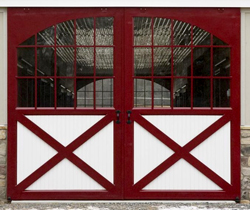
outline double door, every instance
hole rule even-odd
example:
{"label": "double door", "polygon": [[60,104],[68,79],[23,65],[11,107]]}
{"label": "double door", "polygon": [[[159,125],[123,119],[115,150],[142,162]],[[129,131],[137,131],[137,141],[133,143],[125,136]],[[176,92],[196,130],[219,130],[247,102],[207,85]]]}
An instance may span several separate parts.
{"label": "double door", "polygon": [[[238,199],[240,194],[239,159],[239,71],[239,10],[229,9],[222,12],[214,9],[200,9],[100,8],[74,8],[68,9],[36,8],[12,8],[8,10],[9,38],[9,99],[8,196],[10,200],[31,199],[211,199]],[[237,28],[232,32],[231,27]]]}

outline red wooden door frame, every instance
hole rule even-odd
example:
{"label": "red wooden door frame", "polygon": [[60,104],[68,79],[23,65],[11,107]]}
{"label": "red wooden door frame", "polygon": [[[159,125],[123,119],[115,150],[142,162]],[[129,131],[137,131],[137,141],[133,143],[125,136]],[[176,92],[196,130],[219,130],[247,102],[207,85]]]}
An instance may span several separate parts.
{"label": "red wooden door frame", "polygon": [[[210,108],[203,108],[193,107],[189,108],[173,107],[173,100],[170,108],[153,108],[153,100],[151,108],[142,108],[134,107],[134,94],[133,85],[129,85],[125,93],[126,102],[125,106],[125,110],[131,110],[131,124],[126,124],[125,131],[125,169],[125,199],[170,199],[174,200],[199,199],[204,200],[208,199],[219,200],[223,199],[236,200],[240,199],[240,145],[239,141],[240,131],[240,71],[240,9],[191,9],[171,8],[173,9],[160,8],[156,9],[152,8],[136,8],[132,9],[126,9],[125,16],[126,32],[131,35],[125,36],[125,61],[126,59],[125,68],[131,70],[126,73],[125,84],[133,84],[134,77],[133,64],[133,17],[167,18],[182,21],[201,28],[218,37],[230,45],[231,51],[231,95],[230,108],[220,108],[212,107],[212,101]],[[224,180],[193,156],[189,152],[201,143],[231,120],[231,185]],[[176,190],[143,190],[143,188],[175,163],[182,158],[187,161],[216,184],[222,188],[222,191]],[[223,117],[214,123],[183,147],[180,146],[170,138],[144,118],[141,115],[221,115]],[[141,126],[164,144],[175,152],[173,155],[153,170],[138,182],[134,185],[134,134],[134,121]]]}
{"label": "red wooden door frame", "polygon": [[[117,199],[233,199],[240,196],[240,154],[239,131],[240,121],[239,117],[240,109],[240,33],[240,9],[206,9],[140,8],[104,8],[9,8],[8,13],[8,88],[8,127],[8,185],[7,194],[10,199]],[[16,49],[20,43],[41,30],[54,24],[68,20],[94,16],[111,16],[116,17],[114,22],[115,44],[115,78],[114,93],[115,97],[114,108],[104,109],[69,109],[17,108],[17,97],[16,66],[17,62]],[[133,53],[132,49],[133,37],[133,17],[161,17],[174,19],[186,22],[204,29],[217,37],[230,44],[231,52],[231,96],[231,108],[190,108],[148,109],[133,108]],[[111,184],[75,156],[72,151],[97,132],[108,123],[116,120],[115,110],[121,110],[120,119],[122,124],[115,124],[114,159],[114,174],[115,186]],[[26,187],[51,168],[49,164],[56,165],[64,156],[96,180],[108,190],[104,192],[64,191],[57,192],[39,191],[24,191]],[[146,192],[141,190],[144,186],[173,164],[179,160],[179,158],[183,158],[198,169],[223,189],[221,192],[215,191],[154,191]],[[17,121],[26,124],[28,128],[36,130],[36,135],[45,141],[61,154],[67,152],[63,156],[57,155],[32,175],[16,186],[17,174]],[[176,153],[139,182],[133,186],[133,125],[134,121],[149,131]],[[80,138],[65,148],[27,119],[24,115],[62,115],[66,113],[70,115],[106,115],[103,119],[83,134],[81,137],[86,137],[84,141]],[[219,128],[225,124],[231,119],[231,186],[192,156],[189,152]],[[178,145],[146,120],[140,115],[224,115],[221,119],[212,125],[184,147]],[[133,124],[126,124],[127,118],[126,110],[132,110],[131,119]],[[169,140],[167,144],[165,139]]]}
{"label": "red wooden door frame", "polygon": [[[121,75],[122,69],[121,62],[122,44],[121,46],[122,37],[120,36],[122,29],[120,23],[123,16],[122,9],[81,8],[8,8],[8,67],[9,65],[8,80],[9,87],[8,94],[8,110],[9,114],[8,119],[9,130],[8,135],[9,139],[8,148],[8,180],[7,195],[9,200],[60,199],[72,199],[76,200],[83,199],[121,199],[123,196],[122,186],[123,174],[121,162],[122,154],[122,125],[115,123],[117,118],[116,110],[122,110],[121,95]],[[31,36],[48,27],[64,21],[87,17],[114,17],[114,49],[115,53],[114,62],[114,108],[77,108],[75,103],[74,107],[68,108],[57,107],[47,108],[37,107],[31,108],[17,107],[17,79],[21,77],[17,75],[17,48],[20,44]],[[65,158],[66,158],[81,170],[88,175],[107,190],[63,190],[59,192],[51,190],[49,191],[26,191],[24,190],[47,172]],[[110,182],[74,154],[73,151],[83,144],[103,128],[113,121],[114,123],[114,185]],[[17,184],[17,122],[19,122],[34,133],[50,146],[58,152],[58,153],[33,173],[23,180],[21,183]],[[105,116],[67,146],[65,147],[27,118],[25,115],[100,115]]]}

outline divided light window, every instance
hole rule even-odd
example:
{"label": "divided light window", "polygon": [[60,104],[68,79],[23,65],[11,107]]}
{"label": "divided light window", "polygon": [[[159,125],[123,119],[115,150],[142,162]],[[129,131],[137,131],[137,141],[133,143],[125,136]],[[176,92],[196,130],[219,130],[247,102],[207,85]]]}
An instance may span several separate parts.
{"label": "divided light window", "polygon": [[41,31],[20,44],[17,50],[17,65],[18,107],[70,107],[74,108],[79,107],[113,107],[113,70],[114,56],[113,33],[113,17],[101,17],[99,18],[87,18],[71,20],[54,25]]}

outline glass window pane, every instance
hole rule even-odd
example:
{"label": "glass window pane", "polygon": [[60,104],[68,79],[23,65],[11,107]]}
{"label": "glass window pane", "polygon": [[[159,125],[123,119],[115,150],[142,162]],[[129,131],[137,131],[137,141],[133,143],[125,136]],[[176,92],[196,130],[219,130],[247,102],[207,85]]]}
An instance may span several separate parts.
{"label": "glass window pane", "polygon": [[96,107],[113,107],[113,79],[101,79],[96,81]]}
{"label": "glass window pane", "polygon": [[211,63],[211,49],[209,48],[199,48],[197,47],[193,49],[193,75],[196,76],[209,76],[211,71],[211,67],[210,69]]}
{"label": "glass window pane", "polygon": [[29,38],[20,44],[21,45],[35,45],[35,36],[33,36]]}
{"label": "glass window pane", "polygon": [[193,82],[193,106],[196,107],[210,107],[210,80],[208,79],[194,79]]}
{"label": "glass window pane", "polygon": [[37,45],[54,45],[54,41],[55,37],[54,36],[54,26],[52,26],[42,31],[37,34]]}
{"label": "glass window pane", "polygon": [[104,48],[97,47],[96,50],[96,75],[101,76],[112,76],[113,74],[113,48],[103,47]]}
{"label": "glass window pane", "polygon": [[76,71],[77,76],[93,76],[94,74],[94,48],[77,48],[76,57],[76,63],[77,73]]}
{"label": "glass window pane", "polygon": [[56,32],[56,37],[57,45],[73,45],[74,43],[74,21],[72,20],[64,22],[63,22],[57,25]]}
{"label": "glass window pane", "polygon": [[51,78],[47,78],[49,79],[38,79],[37,82],[37,106],[40,107],[54,107],[54,80]]}
{"label": "glass window pane", "polygon": [[74,48],[63,47],[58,47],[56,52],[57,56],[57,75],[60,76],[73,76],[74,74]]}
{"label": "glass window pane", "polygon": [[36,105],[34,104],[35,98],[35,80],[33,79],[18,79],[17,83],[18,87],[18,95],[17,106],[20,107],[33,107]]}
{"label": "glass window pane", "polygon": [[152,20],[151,18],[143,17],[135,17],[134,20],[134,45],[152,45]]}
{"label": "glass window pane", "polygon": [[40,76],[50,76],[54,75],[54,49],[52,48],[37,48],[37,75]]}
{"label": "glass window pane", "polygon": [[137,76],[151,76],[152,68],[152,52],[151,48],[134,48],[134,74]]}
{"label": "glass window pane", "polygon": [[96,18],[96,45],[113,45],[113,24],[114,20],[113,17],[99,17],[101,18]]}
{"label": "glass window pane", "polygon": [[213,82],[213,106],[216,107],[229,107],[230,105],[230,80],[226,79],[214,79]]}
{"label": "glass window pane", "polygon": [[77,107],[94,107],[94,99],[93,101],[94,95],[94,80],[92,79],[77,79]]}
{"label": "glass window pane", "polygon": [[191,80],[186,78],[182,78],[178,79],[174,79],[174,106],[177,107],[190,107],[191,105]]}
{"label": "glass window pane", "polygon": [[173,43],[175,45],[190,45],[191,43],[191,25],[187,23],[180,21],[176,21],[175,19],[173,29],[174,30]]}
{"label": "glass window pane", "polygon": [[223,41],[215,36],[213,36],[213,45],[229,45]]}
{"label": "glass window pane", "polygon": [[157,76],[167,76],[171,75],[171,48],[161,47],[156,47],[158,48],[154,48],[154,75]]}
{"label": "glass window pane", "polygon": [[153,28],[154,32],[153,39],[154,37],[154,45],[171,45],[171,19],[161,18],[154,18],[154,24]]}
{"label": "glass window pane", "polygon": [[57,107],[74,107],[74,80],[72,79],[58,79],[57,82]]}
{"label": "glass window pane", "polygon": [[151,80],[141,79],[134,79],[134,107],[151,107],[152,105],[152,91]]}
{"label": "glass window pane", "polygon": [[191,74],[191,48],[185,47],[175,47],[173,51],[173,58],[174,66],[173,64],[174,71],[174,75],[177,76],[190,76]]}
{"label": "glass window pane", "polygon": [[32,76],[34,75],[35,65],[35,49],[33,48],[17,48],[17,62],[18,76]]}
{"label": "glass window pane", "polygon": [[213,53],[213,72],[214,76],[230,76],[230,48],[214,48]]}
{"label": "glass window pane", "polygon": [[154,79],[154,107],[170,107],[171,105],[171,79]]}
{"label": "glass window pane", "polygon": [[196,26],[193,26],[193,45],[210,45],[211,43],[211,37],[210,33],[209,33],[206,31]]}
{"label": "glass window pane", "polygon": [[77,19],[76,22],[76,44],[79,45],[94,45],[94,19],[92,18],[85,18],[81,19]]}

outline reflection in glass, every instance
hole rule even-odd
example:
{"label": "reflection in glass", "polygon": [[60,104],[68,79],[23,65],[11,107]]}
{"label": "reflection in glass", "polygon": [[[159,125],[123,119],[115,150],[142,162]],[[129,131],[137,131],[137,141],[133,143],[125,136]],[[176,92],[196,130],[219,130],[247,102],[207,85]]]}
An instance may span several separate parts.
{"label": "reflection in glass", "polygon": [[52,48],[37,48],[37,75],[40,76],[50,76],[54,75],[54,49]]}
{"label": "reflection in glass", "polygon": [[57,45],[73,45],[74,43],[74,21],[72,20],[64,22],[63,22],[57,25],[56,32],[56,37]]}
{"label": "reflection in glass", "polygon": [[113,26],[114,18],[112,17],[99,17],[101,18],[96,18],[96,45],[113,45]]}
{"label": "reflection in glass", "polygon": [[211,43],[211,37],[210,33],[209,33],[206,31],[202,29],[197,27],[198,26],[193,26],[193,45],[210,45]]}
{"label": "reflection in glass", "polygon": [[154,24],[153,28],[154,32],[153,36],[154,40],[154,45],[171,45],[171,19],[161,18],[154,18]]}
{"label": "reflection in glass", "polygon": [[70,48],[66,47],[62,48],[63,47],[58,47],[56,52],[57,56],[57,75],[60,76],[73,76],[74,74],[74,48]]}
{"label": "reflection in glass", "polygon": [[213,106],[216,107],[229,107],[230,105],[230,80],[226,79],[214,79],[213,82]]}
{"label": "reflection in glass", "polygon": [[223,41],[215,36],[213,36],[213,45],[229,45]]}
{"label": "reflection in glass", "polygon": [[151,80],[141,79],[134,79],[134,107],[151,107],[152,103],[152,95]]}
{"label": "reflection in glass", "polygon": [[190,76],[191,72],[191,48],[185,47],[175,47],[173,53],[174,71],[174,75],[177,76]]}
{"label": "reflection in glass", "polygon": [[211,67],[210,69],[211,63],[211,52],[210,48],[201,48],[196,47],[193,51],[193,61],[194,59],[193,66],[193,75],[196,76],[209,76],[211,71]]}
{"label": "reflection in glass", "polygon": [[34,75],[35,65],[35,49],[33,48],[17,48],[17,62],[18,76],[32,76]]}
{"label": "reflection in glass", "polygon": [[17,106],[20,107],[34,107],[35,89],[35,80],[33,79],[18,79],[17,81],[18,91]]}
{"label": "reflection in glass", "polygon": [[135,17],[134,20],[134,45],[152,45],[152,27],[151,29],[152,24],[152,20],[151,18],[143,17]]}
{"label": "reflection in glass", "polygon": [[77,76],[93,76],[94,74],[94,48],[90,47],[89,48],[85,47],[81,47],[83,48],[77,48],[76,57],[76,63],[77,73],[76,71]]}
{"label": "reflection in glass", "polygon": [[94,80],[92,79],[77,79],[77,85],[76,83],[77,89],[77,107],[94,107],[94,99],[93,101],[94,95]]}
{"label": "reflection in glass", "polygon": [[178,79],[174,79],[174,106],[177,107],[190,107],[191,105],[191,84],[190,79],[182,78]]}
{"label": "reflection in glass", "polygon": [[96,75],[101,76],[112,76],[113,74],[113,48],[103,47],[104,48],[97,47],[96,50]]}
{"label": "reflection in glass", "polygon": [[174,45],[190,45],[191,43],[191,25],[187,23],[180,21],[176,21],[175,19],[173,27],[174,32],[173,41]]}
{"label": "reflection in glass", "polygon": [[47,78],[49,79],[38,79],[37,82],[37,106],[40,107],[54,107],[54,80],[51,78]]}
{"label": "reflection in glass", "polygon": [[230,48],[214,48],[213,55],[213,72],[214,76],[230,76]]}
{"label": "reflection in glass", "polygon": [[171,96],[170,92],[171,88],[171,79],[154,79],[154,107],[170,107],[171,105]]}
{"label": "reflection in glass", "polygon": [[58,79],[57,82],[57,107],[74,107],[74,80],[72,79]]}
{"label": "reflection in glass", "polygon": [[96,81],[96,107],[112,107],[113,105],[113,79],[101,79]]}
{"label": "reflection in glass", "polygon": [[21,45],[35,45],[35,36],[33,36],[29,38],[20,44]]}
{"label": "reflection in glass", "polygon": [[134,48],[134,74],[137,76],[150,76],[152,71],[152,52],[151,48]]}
{"label": "reflection in glass", "polygon": [[208,79],[194,79],[193,82],[193,106],[196,107],[210,107],[210,80]]}
{"label": "reflection in glass", "polygon": [[171,48],[163,47],[156,47],[158,48],[154,48],[154,75],[157,76],[167,76],[171,75]]}
{"label": "reflection in glass", "polygon": [[54,26],[52,26],[44,30],[39,32],[37,35],[37,45],[54,45]]}
{"label": "reflection in glass", "polygon": [[79,45],[94,45],[94,19],[92,18],[85,18],[81,19],[77,19],[76,22],[76,44]]}

